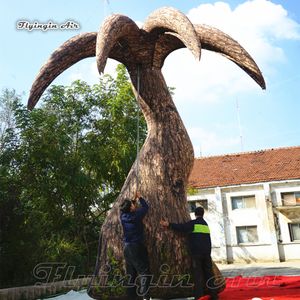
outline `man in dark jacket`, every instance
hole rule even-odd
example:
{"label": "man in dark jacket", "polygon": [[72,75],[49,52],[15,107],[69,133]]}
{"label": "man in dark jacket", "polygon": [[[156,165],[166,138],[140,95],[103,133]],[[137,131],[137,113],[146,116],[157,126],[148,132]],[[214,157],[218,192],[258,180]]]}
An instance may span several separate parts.
{"label": "man in dark jacket", "polygon": [[204,286],[206,285],[212,300],[217,300],[218,298],[217,290],[214,284],[213,275],[211,255],[211,244],[210,231],[208,226],[206,222],[203,218],[204,213],[204,209],[201,207],[197,207],[195,210],[196,219],[188,222],[180,224],[170,223],[167,221],[162,221],[160,222],[162,226],[172,228],[170,229],[188,234],[188,238],[189,246],[192,258],[193,269],[194,285],[194,294],[195,300],[204,295]]}
{"label": "man in dark jacket", "polygon": [[[135,200],[125,199],[120,208],[121,212],[121,216],[120,216],[124,234],[124,255],[126,263],[126,269],[127,275],[130,275],[130,279],[129,283],[133,286],[127,288],[128,299],[132,300],[137,299],[138,295],[143,297],[143,299],[150,299],[148,290],[150,281],[149,272],[149,266],[147,250],[144,244],[144,235],[143,220],[149,208],[148,204],[141,196],[139,192],[137,192]],[[135,283],[138,274],[140,278],[140,287],[137,294],[137,290]],[[139,199],[140,207],[137,206],[137,199]]]}

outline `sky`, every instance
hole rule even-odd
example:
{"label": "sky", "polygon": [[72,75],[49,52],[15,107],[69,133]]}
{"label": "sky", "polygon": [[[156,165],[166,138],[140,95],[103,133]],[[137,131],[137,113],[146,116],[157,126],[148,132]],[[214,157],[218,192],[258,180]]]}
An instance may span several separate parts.
{"label": "sky", "polygon": [[[226,154],[300,145],[300,128],[299,124],[300,106],[300,0],[229,0],[225,1],[195,0],[143,0],[91,0],[87,1],[77,0],[0,0],[0,28],[1,34],[0,59],[0,91],[6,88],[15,89],[17,93],[22,95],[23,102],[26,103],[32,83],[39,70],[54,50],[68,39],[80,33],[98,31],[104,19],[114,13],[120,13],[128,16],[140,26],[151,12],[163,6],[171,6],[186,14],[192,23],[211,25],[223,31],[239,42],[250,54],[258,65],[264,76],[267,87],[264,91],[242,70],[224,57],[203,49],[200,62],[196,60],[188,49],[178,50],[169,55],[162,70],[168,86],[175,88],[174,101],[192,141],[196,157]],[[92,84],[97,83],[99,78],[95,58],[89,58],[78,63],[59,76],[52,84],[69,84],[77,78]],[[69,21],[74,25],[72,29],[40,30],[17,29],[19,21],[46,23],[51,22],[59,27]],[[110,59],[104,71],[113,75],[117,62]]]}

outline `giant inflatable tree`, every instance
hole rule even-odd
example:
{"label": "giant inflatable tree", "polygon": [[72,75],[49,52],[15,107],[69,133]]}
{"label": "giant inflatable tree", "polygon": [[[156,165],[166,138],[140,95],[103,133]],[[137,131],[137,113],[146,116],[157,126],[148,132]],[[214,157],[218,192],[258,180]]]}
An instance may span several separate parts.
{"label": "giant inflatable tree", "polygon": [[[141,29],[129,18],[123,15],[116,14],[107,18],[98,32],[86,33],[73,37],[56,50],[41,69],[32,86],[28,103],[29,109],[33,108],[48,85],[62,72],[77,62],[88,57],[96,56],[99,73],[103,72],[108,58],[114,59],[125,65],[130,75],[134,91],[147,123],[148,135],[136,161],[130,171],[119,195],[108,214],[101,230],[101,241],[97,267],[98,280],[94,280],[88,294],[97,299],[125,299],[123,288],[108,288],[103,286],[103,277],[113,281],[112,275],[124,274],[124,264],[122,238],[122,229],[119,218],[119,206],[125,198],[132,198],[138,188],[143,196],[150,202],[150,209],[144,221],[145,226],[146,244],[149,254],[150,266],[154,284],[163,279],[165,284],[151,288],[151,297],[167,299],[190,296],[193,289],[179,286],[185,274],[190,274],[191,264],[185,238],[172,231],[162,229],[159,224],[160,219],[166,219],[172,222],[184,222],[190,219],[187,204],[186,193],[188,178],[193,165],[194,155],[192,144],[172,99],[161,71],[164,61],[169,54],[177,49],[186,47],[192,52],[196,59],[200,59],[201,48],[219,53],[240,67],[264,89],[265,83],[262,74],[251,56],[233,39],[219,30],[208,26],[192,24],[186,16],[177,10],[169,7],[165,7],[152,12]],[[172,284],[166,284],[165,277],[160,276],[167,274],[172,278]],[[214,275],[221,275],[214,264]],[[224,289],[224,282],[220,280],[220,290]]]}

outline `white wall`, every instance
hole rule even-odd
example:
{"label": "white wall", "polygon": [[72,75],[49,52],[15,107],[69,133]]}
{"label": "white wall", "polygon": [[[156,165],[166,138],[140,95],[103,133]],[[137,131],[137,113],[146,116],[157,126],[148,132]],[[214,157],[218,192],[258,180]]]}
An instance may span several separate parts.
{"label": "white wall", "polygon": [[285,243],[280,246],[283,248],[284,258],[285,261],[294,260],[299,260],[300,258],[300,242],[291,242],[289,243]]}
{"label": "white wall", "polygon": [[[208,211],[203,215],[210,228],[213,247],[212,252],[213,259],[218,262],[260,262],[300,259],[300,242],[291,242],[288,224],[292,221],[275,208],[282,205],[281,193],[286,192],[294,192],[300,190],[300,180],[295,180],[291,181],[272,182],[216,188],[200,189],[196,195],[188,197],[188,201],[208,199]],[[258,242],[250,244],[238,244],[236,229],[237,226],[253,226],[257,226]],[[231,197],[242,196],[249,196],[255,194],[256,202],[256,207],[248,209],[232,209]],[[299,215],[297,220],[300,220],[300,207],[298,207]],[[191,214],[192,218],[195,215]]]}
{"label": "white wall", "polygon": [[236,245],[232,247],[233,251],[233,262],[236,263],[242,263],[263,262],[277,262],[279,261],[277,249],[271,244],[265,244],[259,243],[261,244],[243,245],[245,246]]}
{"label": "white wall", "polygon": [[291,181],[276,183],[272,184],[271,187],[272,201],[275,207],[276,206],[282,206],[283,204],[282,198],[281,195],[282,193],[295,192],[300,191],[300,180],[296,181]]}
{"label": "white wall", "polygon": [[[224,191],[228,213],[227,231],[230,236],[229,240],[228,249],[231,254],[232,262],[269,261],[278,261],[279,259],[277,243],[273,236],[275,233],[271,229],[266,202],[266,195],[263,184],[256,186],[244,186],[233,188]],[[252,243],[239,244],[237,239],[236,226],[257,226],[258,242]],[[232,209],[231,197],[244,196],[249,196],[254,194],[256,201],[256,208]]]}
{"label": "white wall", "polygon": [[[277,182],[271,185],[271,189],[272,201],[274,206],[274,210],[277,216],[278,222],[277,226],[279,230],[278,235],[280,240],[278,245],[280,253],[280,257],[281,261],[286,261],[291,260],[300,259],[300,242],[298,241],[292,242],[291,240],[289,228],[289,223],[295,222],[300,223],[300,208],[299,206],[292,208],[288,211],[284,209],[281,210],[280,206],[283,206],[282,193],[295,192],[300,191],[300,180],[294,181]],[[275,207],[279,206],[279,208]]]}

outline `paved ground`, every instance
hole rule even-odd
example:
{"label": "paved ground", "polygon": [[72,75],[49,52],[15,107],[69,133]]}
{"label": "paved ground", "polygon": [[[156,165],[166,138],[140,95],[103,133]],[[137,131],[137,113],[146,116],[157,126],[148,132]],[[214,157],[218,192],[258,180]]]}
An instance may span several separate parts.
{"label": "paved ground", "polygon": [[[244,277],[252,277],[270,275],[295,276],[300,276],[300,260],[291,262],[273,263],[264,263],[242,264],[233,264],[225,265],[217,264],[222,273],[226,277],[233,277],[241,275]],[[53,298],[50,300],[88,300],[92,299],[84,291],[80,292],[76,292],[72,291],[68,293],[68,294]],[[183,299],[172,299],[175,300],[188,300],[193,298],[185,298]],[[155,300],[160,300],[158,299],[152,299]]]}
{"label": "paved ground", "polygon": [[242,264],[233,264],[223,265],[217,264],[222,273],[224,277],[233,277],[241,275],[244,277],[250,277],[270,275],[294,276],[300,276],[300,260],[290,262],[272,263],[264,263]]}

